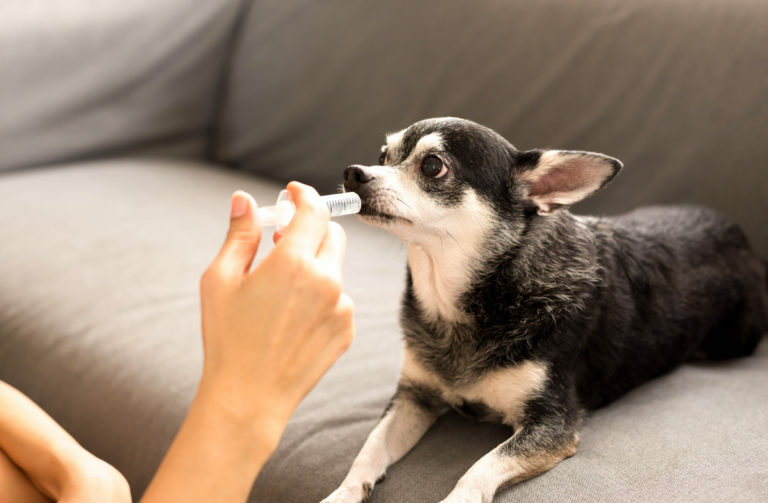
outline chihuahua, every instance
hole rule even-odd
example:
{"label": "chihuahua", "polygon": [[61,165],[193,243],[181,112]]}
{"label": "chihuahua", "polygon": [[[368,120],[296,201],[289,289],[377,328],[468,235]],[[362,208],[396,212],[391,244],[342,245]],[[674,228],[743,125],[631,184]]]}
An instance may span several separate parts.
{"label": "chihuahua", "polygon": [[623,167],[616,158],[584,151],[538,150],[520,151],[493,130],[463,119],[441,118],[421,121],[387,137],[377,166],[353,165],[344,171],[344,189],[358,193],[362,200],[361,216],[365,222],[384,228],[407,243],[408,269],[400,319],[405,342],[403,369],[394,396],[340,486],[324,502],[359,502],[367,500],[386,469],[409,451],[448,406],[480,420],[498,421],[514,428],[514,435],[474,463],[443,502],[491,502],[499,485],[521,481],[548,470],[577,451],[579,423],[585,411],[604,405],[644,382],[669,371],[697,353],[717,359],[750,355],[768,329],[768,284],[765,265],[752,251],[742,230],[713,210],[695,207],[648,207],[612,219],[571,215],[567,208],[608,184]]}

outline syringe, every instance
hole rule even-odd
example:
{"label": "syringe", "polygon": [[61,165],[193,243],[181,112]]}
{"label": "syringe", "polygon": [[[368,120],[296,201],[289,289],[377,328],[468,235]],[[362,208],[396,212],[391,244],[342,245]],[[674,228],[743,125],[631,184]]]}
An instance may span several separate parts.
{"label": "syringe", "polygon": [[[293,217],[295,212],[295,207],[293,203],[290,199],[290,195],[286,190],[282,190],[279,194],[275,206],[259,207],[258,212],[259,220],[262,226],[277,226],[279,229],[288,224]],[[361,199],[356,193],[352,192],[321,196],[321,198],[328,208],[332,217],[354,214],[358,213],[361,208]]]}

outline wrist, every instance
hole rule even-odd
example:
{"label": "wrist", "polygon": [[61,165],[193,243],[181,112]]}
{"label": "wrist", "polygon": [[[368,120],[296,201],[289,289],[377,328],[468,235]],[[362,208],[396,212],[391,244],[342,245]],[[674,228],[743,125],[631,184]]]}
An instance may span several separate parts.
{"label": "wrist", "polygon": [[241,387],[236,384],[236,380],[209,376],[204,373],[197,391],[190,413],[195,409],[198,414],[206,416],[206,421],[213,422],[221,434],[233,439],[250,451],[244,454],[263,464],[276,448],[290,417],[290,412],[282,402],[255,390],[241,391]]}

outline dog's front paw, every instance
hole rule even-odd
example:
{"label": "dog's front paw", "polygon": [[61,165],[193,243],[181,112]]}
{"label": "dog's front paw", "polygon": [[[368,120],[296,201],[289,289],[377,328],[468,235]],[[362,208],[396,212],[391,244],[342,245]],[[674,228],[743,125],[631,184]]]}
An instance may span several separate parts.
{"label": "dog's front paw", "polygon": [[485,503],[485,501],[481,495],[455,494],[451,493],[451,494],[439,503]]}
{"label": "dog's front paw", "polygon": [[488,496],[481,490],[469,490],[457,487],[444,499],[439,503],[490,503],[493,498]]}
{"label": "dog's front paw", "polygon": [[362,503],[368,501],[369,498],[373,489],[372,484],[367,483],[363,483],[355,486],[348,486],[344,485],[339,487],[331,494],[320,503]]}

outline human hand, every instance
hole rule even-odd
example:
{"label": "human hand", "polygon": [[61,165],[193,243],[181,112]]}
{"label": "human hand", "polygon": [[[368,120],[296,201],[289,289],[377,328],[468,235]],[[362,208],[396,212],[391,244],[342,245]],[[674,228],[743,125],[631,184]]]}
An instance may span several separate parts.
{"label": "human hand", "polygon": [[351,343],[354,336],[352,300],[342,291],[342,264],[347,239],[341,227],[330,220],[329,213],[313,188],[293,182],[286,187],[296,207],[295,216],[281,234],[270,254],[250,272],[251,264],[261,239],[261,228],[257,221],[255,204],[250,196],[239,191],[233,195],[230,229],[222,249],[201,279],[202,324],[205,361],[200,390],[215,388],[216,399],[234,415],[248,421],[258,420],[262,428],[269,424],[276,443],[296,406]]}

